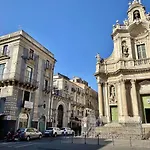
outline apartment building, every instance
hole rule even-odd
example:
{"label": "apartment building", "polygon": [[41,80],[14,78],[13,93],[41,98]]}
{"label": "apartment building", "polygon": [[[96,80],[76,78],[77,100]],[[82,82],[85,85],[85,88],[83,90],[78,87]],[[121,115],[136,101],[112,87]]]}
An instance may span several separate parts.
{"label": "apartment building", "polygon": [[5,132],[12,128],[16,129],[22,127],[27,127],[32,126],[37,128],[41,131],[45,131],[46,124],[50,125],[50,108],[51,94],[53,83],[53,74],[54,66],[56,61],[53,54],[34,39],[24,31],[23,30],[5,35],[0,37],[0,131],[4,130]]}
{"label": "apartment building", "polygon": [[[81,127],[81,123],[82,119],[88,115],[91,111],[95,111],[95,107],[97,111],[98,107],[98,105],[96,105],[94,101],[94,104],[86,95],[86,91],[84,87],[80,86],[73,80],[59,73],[55,75],[54,74],[53,81],[54,91],[53,91],[52,110],[52,114],[53,126],[57,126],[60,127],[65,126],[69,126],[73,128],[76,128]],[[97,104],[98,102],[98,95],[95,100]],[[98,94],[95,91],[96,95]],[[94,105],[93,107],[91,106]]]}

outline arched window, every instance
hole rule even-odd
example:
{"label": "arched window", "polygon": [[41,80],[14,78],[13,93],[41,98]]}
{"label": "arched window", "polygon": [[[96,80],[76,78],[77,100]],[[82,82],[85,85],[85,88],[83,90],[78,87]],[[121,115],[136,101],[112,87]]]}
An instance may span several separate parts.
{"label": "arched window", "polygon": [[140,14],[139,10],[135,10],[133,13],[133,20],[137,20],[141,18],[140,15]]}

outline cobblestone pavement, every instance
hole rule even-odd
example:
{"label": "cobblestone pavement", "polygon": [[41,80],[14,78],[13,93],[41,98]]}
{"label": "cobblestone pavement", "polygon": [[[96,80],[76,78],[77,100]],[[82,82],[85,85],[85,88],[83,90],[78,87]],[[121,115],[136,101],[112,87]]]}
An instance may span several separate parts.
{"label": "cobblestone pavement", "polygon": [[74,139],[67,137],[68,138],[62,137],[58,137],[56,138],[44,138],[40,140],[33,140],[29,142],[25,141],[17,142],[0,142],[0,150],[131,150],[129,149],[136,150],[146,150],[150,149],[150,141],[136,141],[132,142],[132,146],[129,140],[118,140],[114,142],[113,142],[110,140],[108,140],[100,139],[98,144],[98,139],[87,139],[85,143],[85,139],[81,138],[74,138]]}

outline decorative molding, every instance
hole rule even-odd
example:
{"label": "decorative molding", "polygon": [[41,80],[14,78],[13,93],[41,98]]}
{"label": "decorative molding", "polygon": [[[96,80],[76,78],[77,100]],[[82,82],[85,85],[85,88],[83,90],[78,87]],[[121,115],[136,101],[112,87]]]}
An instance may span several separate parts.
{"label": "decorative molding", "polygon": [[150,81],[149,80],[145,80],[141,82],[140,81],[139,85],[148,85],[149,84],[150,86]]}

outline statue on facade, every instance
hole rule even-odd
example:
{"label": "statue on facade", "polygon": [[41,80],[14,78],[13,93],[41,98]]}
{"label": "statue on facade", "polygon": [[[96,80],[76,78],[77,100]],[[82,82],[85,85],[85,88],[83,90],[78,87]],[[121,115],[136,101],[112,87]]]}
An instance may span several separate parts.
{"label": "statue on facade", "polygon": [[99,63],[101,59],[100,54],[98,52],[96,56],[97,63]]}
{"label": "statue on facade", "polygon": [[126,46],[126,41],[123,41],[122,44],[122,52],[125,57],[128,57],[129,56],[128,49],[127,44]]}
{"label": "statue on facade", "polygon": [[98,52],[96,56],[97,63],[103,63],[104,61],[104,59],[100,57],[100,54]]}

